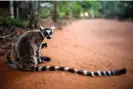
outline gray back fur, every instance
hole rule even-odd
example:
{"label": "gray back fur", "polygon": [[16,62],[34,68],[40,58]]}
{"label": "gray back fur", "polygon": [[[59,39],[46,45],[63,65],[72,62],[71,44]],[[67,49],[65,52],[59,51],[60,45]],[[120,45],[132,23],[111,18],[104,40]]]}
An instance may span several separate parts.
{"label": "gray back fur", "polygon": [[39,54],[40,46],[43,40],[44,40],[44,36],[41,34],[40,30],[31,30],[33,31],[28,31],[21,36],[20,37],[17,41],[13,46],[11,51],[12,51],[11,53],[13,54],[10,54],[14,56],[15,54],[16,57],[14,61],[17,66],[21,68],[22,66],[22,68],[26,68],[34,66],[38,65],[37,64],[38,59],[39,61]]}

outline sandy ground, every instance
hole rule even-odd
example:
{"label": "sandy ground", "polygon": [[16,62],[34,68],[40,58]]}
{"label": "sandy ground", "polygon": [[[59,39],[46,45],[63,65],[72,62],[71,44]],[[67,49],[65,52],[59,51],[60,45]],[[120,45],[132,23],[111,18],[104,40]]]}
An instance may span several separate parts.
{"label": "sandy ground", "polygon": [[122,22],[115,20],[109,20],[97,19],[95,20],[79,20],[72,22],[72,24],[64,27],[63,30],[56,30],[54,34],[52,39],[48,41],[48,48],[44,49],[42,49],[42,55],[44,55],[48,56],[52,58],[51,62],[42,64],[45,65],[52,65],[67,66],[80,69],[85,69],[91,71],[117,69],[124,67],[128,68],[127,69],[127,74],[119,76],[103,77],[87,77],[75,74],[73,74],[65,72],[32,72],[24,72],[16,70],[13,70],[9,68],[5,65],[5,60],[4,56],[0,56],[0,89],[133,89],[133,34],[133,23],[131,22],[126,21]]}

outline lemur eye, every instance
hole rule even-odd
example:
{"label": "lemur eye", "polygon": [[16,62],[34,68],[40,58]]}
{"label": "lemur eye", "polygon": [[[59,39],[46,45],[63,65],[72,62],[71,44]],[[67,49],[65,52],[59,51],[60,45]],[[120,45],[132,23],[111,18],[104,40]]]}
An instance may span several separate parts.
{"label": "lemur eye", "polygon": [[52,31],[50,31],[50,35],[52,35]]}
{"label": "lemur eye", "polygon": [[47,34],[47,32],[44,32],[45,37]]}

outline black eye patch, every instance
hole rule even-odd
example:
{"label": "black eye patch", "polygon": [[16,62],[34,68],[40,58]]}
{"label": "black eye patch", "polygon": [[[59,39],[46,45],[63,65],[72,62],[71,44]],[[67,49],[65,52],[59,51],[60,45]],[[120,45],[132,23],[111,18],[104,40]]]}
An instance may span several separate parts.
{"label": "black eye patch", "polygon": [[45,36],[49,35],[48,34],[45,30],[43,34],[45,35],[43,36]]}
{"label": "black eye patch", "polygon": [[50,35],[52,35],[52,31],[50,31]]}
{"label": "black eye patch", "polygon": [[52,29],[48,28],[44,28],[46,29],[43,29],[43,35],[46,37],[50,37],[48,36],[52,35]]}

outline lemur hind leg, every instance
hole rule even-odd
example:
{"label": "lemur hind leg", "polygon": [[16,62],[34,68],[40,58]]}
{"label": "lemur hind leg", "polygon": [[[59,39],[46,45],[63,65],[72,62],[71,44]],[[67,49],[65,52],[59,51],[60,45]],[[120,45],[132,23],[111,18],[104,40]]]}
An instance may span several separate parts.
{"label": "lemur hind leg", "polygon": [[[34,69],[38,64],[37,59],[39,58],[35,55],[31,56],[33,57],[29,57],[29,59],[30,61],[27,61],[23,62],[22,66],[23,65],[21,69],[20,67],[20,70],[32,72],[34,71]],[[33,60],[31,60],[31,59],[32,59]]]}
{"label": "lemur hind leg", "polygon": [[15,69],[17,69],[17,67],[13,62],[11,58],[11,50],[9,50],[6,55],[6,63],[8,67]]}
{"label": "lemur hind leg", "polygon": [[38,61],[37,59],[38,63],[38,64],[46,62],[48,62],[52,59],[50,57],[42,56],[40,52],[39,51],[38,49],[37,53]]}
{"label": "lemur hind leg", "polygon": [[46,62],[48,62],[52,59],[50,57],[42,56],[40,56],[38,61],[38,65],[39,64]]}
{"label": "lemur hind leg", "polygon": [[25,71],[33,72],[34,71],[34,67],[25,67],[21,68],[18,70],[22,71],[20,70]]}
{"label": "lemur hind leg", "polygon": [[5,58],[6,56],[6,64],[12,64],[11,57],[11,50],[10,50],[6,53]]}
{"label": "lemur hind leg", "polygon": [[50,57],[42,56],[40,55],[42,54],[37,53],[38,61],[37,59],[38,63],[38,64],[46,62],[48,62],[52,59]]}

